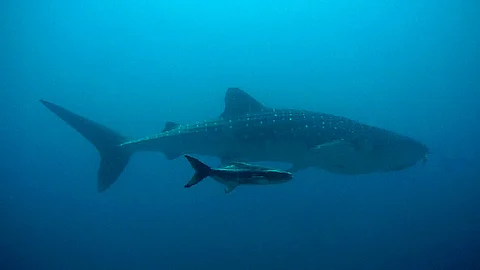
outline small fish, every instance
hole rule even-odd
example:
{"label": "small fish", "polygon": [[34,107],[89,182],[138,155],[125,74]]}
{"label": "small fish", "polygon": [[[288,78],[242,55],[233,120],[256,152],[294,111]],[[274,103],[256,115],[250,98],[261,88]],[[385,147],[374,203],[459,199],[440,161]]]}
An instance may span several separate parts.
{"label": "small fish", "polygon": [[285,171],[275,169],[242,162],[233,162],[226,166],[219,168],[212,168],[195,158],[188,155],[184,155],[185,157],[190,163],[195,172],[191,179],[185,186],[185,189],[197,184],[207,177],[211,177],[221,183],[225,185],[225,193],[230,193],[239,185],[263,185],[278,184],[286,182],[292,179],[293,177],[292,173]]}

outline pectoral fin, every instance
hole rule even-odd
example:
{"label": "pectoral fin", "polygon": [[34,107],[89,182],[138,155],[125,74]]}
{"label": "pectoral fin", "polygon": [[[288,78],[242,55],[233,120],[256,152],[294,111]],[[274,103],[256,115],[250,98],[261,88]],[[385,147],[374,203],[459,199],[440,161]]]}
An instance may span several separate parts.
{"label": "pectoral fin", "polygon": [[322,168],[330,172],[346,174],[354,173],[358,171],[362,171],[364,166],[370,166],[370,156],[371,152],[368,141],[356,143],[356,141],[335,140],[330,142],[315,146],[312,150],[316,160],[320,163]]}
{"label": "pectoral fin", "polygon": [[374,151],[374,145],[373,145],[371,140],[367,138],[361,137],[357,138],[355,138],[352,142],[353,145],[357,151],[360,151],[365,153],[369,153],[373,151]]}
{"label": "pectoral fin", "polygon": [[323,144],[317,145],[313,147],[313,150],[317,152],[329,151],[333,151],[350,150],[354,149],[354,145],[352,143],[342,140],[333,140],[335,141],[328,142]]}
{"label": "pectoral fin", "polygon": [[364,138],[360,137],[354,139],[350,141],[344,140],[336,140],[315,146],[313,149],[314,151],[321,152],[329,153],[332,151],[338,152],[339,151],[347,152],[350,151],[356,151],[360,153],[367,154],[373,152],[373,146],[371,140]]}
{"label": "pectoral fin", "polygon": [[233,191],[239,184],[237,183],[230,183],[226,185],[225,189],[225,193],[229,193]]}

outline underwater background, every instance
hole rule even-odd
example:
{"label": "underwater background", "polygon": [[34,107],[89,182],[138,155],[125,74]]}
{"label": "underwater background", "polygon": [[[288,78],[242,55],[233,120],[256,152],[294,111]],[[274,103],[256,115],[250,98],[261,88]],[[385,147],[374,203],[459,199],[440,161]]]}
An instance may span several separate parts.
{"label": "underwater background", "polygon": [[[170,1],[124,0],[46,1],[6,0],[0,3],[0,269],[383,269],[480,269],[479,107],[480,103],[480,1],[458,1],[345,1]],[[168,161],[161,153],[136,153],[117,182],[104,193],[97,193],[96,176],[100,158],[95,148],[84,138],[41,105],[39,99],[49,100],[134,138],[159,132],[167,121],[184,123],[217,117],[223,110],[225,93],[228,87],[239,87],[267,106],[310,110],[343,116],[410,136],[428,145],[431,151],[428,162],[399,172],[356,176],[335,175],[316,169],[302,170],[289,182],[278,186],[241,187],[226,195],[221,185],[210,179],[190,190],[183,187],[194,172],[184,158]],[[217,158],[201,157],[207,164],[219,165]]]}

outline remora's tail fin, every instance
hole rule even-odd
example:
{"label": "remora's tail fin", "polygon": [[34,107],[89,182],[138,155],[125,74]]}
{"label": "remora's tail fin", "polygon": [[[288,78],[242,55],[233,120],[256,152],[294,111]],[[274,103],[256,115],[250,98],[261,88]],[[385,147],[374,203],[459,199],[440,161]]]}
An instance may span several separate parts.
{"label": "remora's tail fin", "polygon": [[98,171],[98,191],[102,192],[109,188],[116,180],[122,172],[128,163],[132,152],[119,145],[127,139],[116,132],[100,124],[72,112],[58,105],[42,100],[40,100],[41,103],[76,130],[93,144],[99,151],[101,158],[101,162]]}
{"label": "remora's tail fin", "polygon": [[192,177],[190,181],[185,185],[185,188],[188,188],[194,185],[195,185],[201,181],[205,178],[209,176],[212,170],[210,167],[200,161],[199,160],[187,155],[184,155],[185,157],[190,163],[192,167],[195,171],[195,173]]}

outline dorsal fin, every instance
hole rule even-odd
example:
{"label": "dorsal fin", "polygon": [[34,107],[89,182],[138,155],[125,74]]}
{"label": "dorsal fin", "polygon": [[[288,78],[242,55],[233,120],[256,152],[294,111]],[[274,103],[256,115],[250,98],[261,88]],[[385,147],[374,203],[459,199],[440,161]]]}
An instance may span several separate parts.
{"label": "dorsal fin", "polygon": [[174,129],[179,126],[179,124],[174,122],[168,121],[170,122],[166,122],[164,129],[161,131],[164,132],[169,131]]}
{"label": "dorsal fin", "polygon": [[226,93],[225,100],[225,107],[224,112],[219,116],[222,118],[231,118],[249,113],[256,112],[260,112],[266,108],[260,103],[248,94],[242,90],[238,88],[229,88]]}

